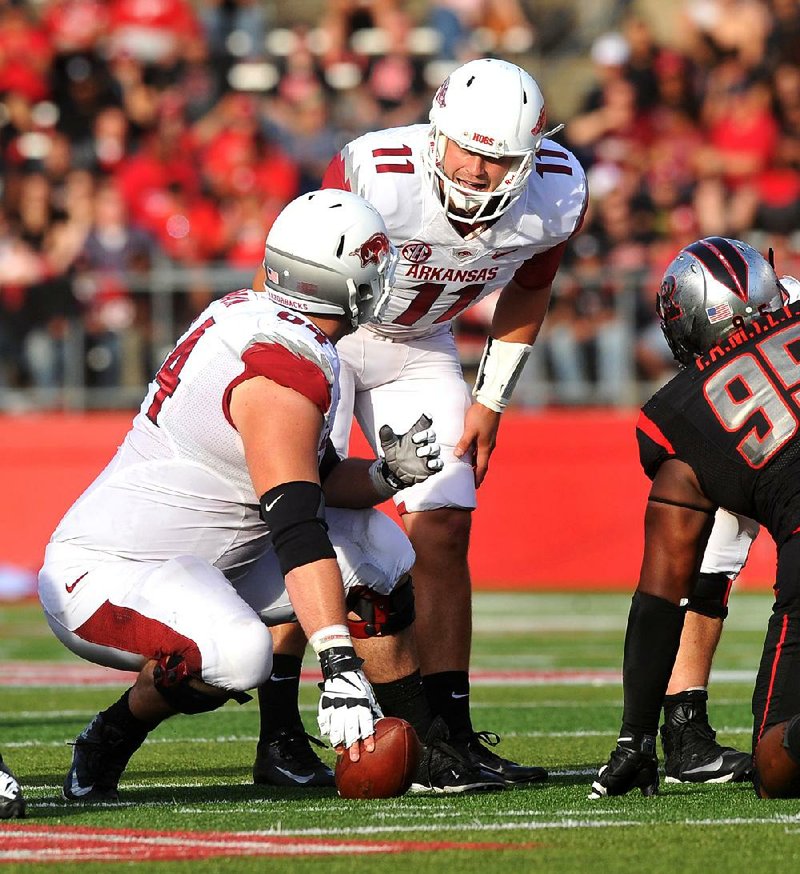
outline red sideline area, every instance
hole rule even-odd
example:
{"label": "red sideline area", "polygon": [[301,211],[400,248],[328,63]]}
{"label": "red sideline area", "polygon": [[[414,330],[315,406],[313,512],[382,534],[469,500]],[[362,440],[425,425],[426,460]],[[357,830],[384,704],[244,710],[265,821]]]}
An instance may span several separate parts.
{"label": "red sideline area", "polygon": [[[517,413],[506,412],[488,478],[479,491],[479,506],[474,518],[470,560],[476,589],[633,589],[638,574],[642,544],[642,518],[648,483],[639,467],[634,432],[635,412],[582,411],[575,412]],[[0,481],[4,495],[0,507],[0,564],[38,570],[47,539],[66,509],[108,461],[130,425],[131,414],[3,416],[0,420]],[[770,538],[762,532],[753,548],[750,561],[736,586],[742,588],[765,588],[774,582],[775,551]],[[362,437],[353,446],[354,454],[368,454]]]}

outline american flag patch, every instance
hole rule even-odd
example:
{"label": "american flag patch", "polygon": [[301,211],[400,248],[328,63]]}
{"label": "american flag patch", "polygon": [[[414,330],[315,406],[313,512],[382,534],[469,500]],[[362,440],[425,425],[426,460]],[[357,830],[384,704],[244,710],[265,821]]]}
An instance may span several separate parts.
{"label": "american flag patch", "polygon": [[267,270],[267,276],[270,281],[276,284],[279,284],[279,277],[277,272],[273,269],[268,267]]}
{"label": "american flag patch", "polygon": [[710,323],[713,324],[723,320],[732,318],[733,314],[730,305],[726,303],[722,303],[713,307],[706,308],[706,312]]}

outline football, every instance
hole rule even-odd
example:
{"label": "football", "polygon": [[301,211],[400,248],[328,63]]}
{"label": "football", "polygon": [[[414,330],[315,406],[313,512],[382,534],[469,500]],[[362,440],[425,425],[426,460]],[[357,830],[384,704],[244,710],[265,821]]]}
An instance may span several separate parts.
{"label": "football", "polygon": [[342,798],[363,799],[391,798],[404,794],[410,786],[421,756],[421,745],[412,726],[403,719],[392,717],[383,717],[375,722],[375,750],[371,753],[363,752],[358,762],[351,761],[347,753],[338,757],[335,770],[335,779],[338,793]]}
{"label": "football", "polygon": [[800,765],[788,753],[783,745],[784,733],[788,722],[783,722],[769,728],[764,734],[758,744],[755,756],[758,792],[761,798],[800,798]]}

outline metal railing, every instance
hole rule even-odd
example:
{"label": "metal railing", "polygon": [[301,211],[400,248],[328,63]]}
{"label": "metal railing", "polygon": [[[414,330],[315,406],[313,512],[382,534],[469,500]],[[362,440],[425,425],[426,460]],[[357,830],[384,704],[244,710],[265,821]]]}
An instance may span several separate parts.
{"label": "metal railing", "polygon": [[[222,267],[185,268],[164,260],[155,264],[149,272],[128,275],[125,279],[129,301],[134,302],[139,318],[121,330],[90,333],[83,318],[70,319],[62,338],[50,341],[44,330],[39,330],[38,342],[55,344],[47,352],[57,358],[58,379],[52,385],[27,377],[28,385],[0,387],[0,413],[42,410],[87,411],[137,408],[155,371],[176,340],[207,302],[236,289],[250,286],[254,273]],[[642,286],[643,276],[628,275],[619,277],[614,298],[615,353],[619,356],[619,377],[609,397],[609,387],[589,378],[584,385],[580,400],[571,397],[554,373],[548,329],[543,331],[517,387],[513,401],[517,407],[536,407],[551,404],[595,404],[625,407],[642,403],[654,389],[654,384],[637,379],[635,353],[637,337],[635,322],[636,302]],[[454,326],[467,380],[472,380],[483,344],[480,328],[472,319],[469,326]],[[575,279],[562,271],[555,281],[556,296],[562,283]],[[114,361],[115,378],[100,365]]]}

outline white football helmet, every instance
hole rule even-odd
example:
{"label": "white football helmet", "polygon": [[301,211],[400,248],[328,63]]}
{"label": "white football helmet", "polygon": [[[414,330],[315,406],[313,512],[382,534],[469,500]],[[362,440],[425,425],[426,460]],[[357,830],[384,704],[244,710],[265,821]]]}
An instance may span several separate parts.
{"label": "white football helmet", "polygon": [[736,330],[742,322],[733,323],[737,316],[746,323],[758,317],[763,312],[777,309],[789,301],[789,294],[770,263],[753,247],[741,241],[722,237],[708,237],[695,242],[684,248],[666,269],[655,303],[663,333],[676,360],[683,366],[689,365]]}
{"label": "white football helmet", "polygon": [[397,260],[397,251],[390,241],[384,221],[375,208],[361,197],[343,190],[327,189],[304,194],[289,203],[278,216],[268,234],[265,246],[265,290],[273,301],[286,308],[310,314],[347,317],[352,328],[378,317],[388,294]]}
{"label": "white football helmet", "polygon": [[[545,132],[546,118],[543,95],[531,75],[515,65],[499,59],[477,59],[469,62],[456,69],[442,84],[435,94],[429,116],[431,122],[428,149],[423,158],[426,172],[450,219],[469,224],[494,219],[505,213],[524,190],[533,165],[533,159],[544,137],[556,132],[561,127]],[[452,140],[465,150],[496,158],[511,156],[515,158],[502,182],[494,192],[480,192],[460,186],[447,177],[442,168],[447,140]]]}

